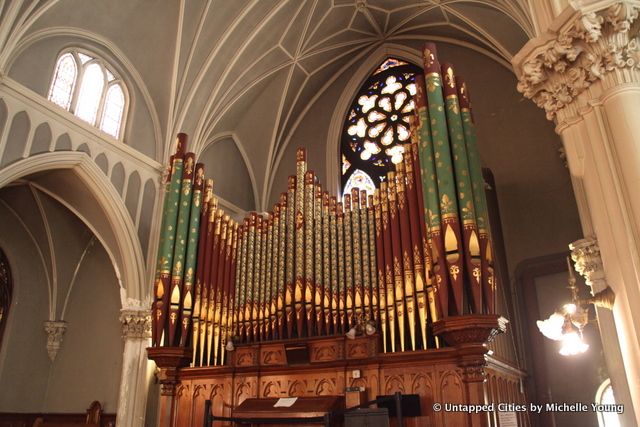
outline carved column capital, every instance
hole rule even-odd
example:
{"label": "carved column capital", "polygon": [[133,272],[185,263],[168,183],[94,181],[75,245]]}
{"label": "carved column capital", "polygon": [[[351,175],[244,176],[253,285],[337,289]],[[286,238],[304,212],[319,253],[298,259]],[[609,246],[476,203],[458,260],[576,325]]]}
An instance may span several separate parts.
{"label": "carved column capital", "polygon": [[545,34],[532,40],[514,57],[513,62],[518,79],[518,90],[545,110],[548,119],[562,121],[578,115],[579,109],[587,105],[590,95],[586,89],[599,80],[608,88],[624,83],[640,82],[640,41],[638,37],[639,26],[637,20],[640,10],[640,3],[636,0],[622,0],[602,6],[602,1],[592,5],[578,6],[578,10],[571,13],[567,10],[554,22]]}
{"label": "carved column capital", "polygon": [[575,269],[580,275],[584,277],[586,284],[594,290],[599,290],[606,287],[605,275],[599,248],[597,241],[595,237],[588,237],[574,242],[569,245],[571,252],[571,257],[575,264]]}
{"label": "carved column capital", "polygon": [[122,324],[122,335],[124,339],[147,339],[151,338],[151,311],[144,309],[121,309],[120,320]]}
{"label": "carved column capital", "polygon": [[46,346],[49,357],[52,362],[54,361],[62,343],[64,334],[67,328],[67,323],[64,321],[44,321],[44,329],[47,336],[47,341]]}

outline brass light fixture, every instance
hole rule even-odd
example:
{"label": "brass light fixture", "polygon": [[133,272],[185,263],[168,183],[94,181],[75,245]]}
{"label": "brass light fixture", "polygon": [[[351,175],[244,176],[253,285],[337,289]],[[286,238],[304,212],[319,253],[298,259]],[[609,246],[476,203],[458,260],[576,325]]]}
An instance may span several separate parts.
{"label": "brass light fixture", "polygon": [[547,319],[543,321],[536,321],[537,325],[541,333],[546,337],[550,339],[562,342],[559,353],[564,356],[570,356],[580,354],[586,352],[590,346],[583,339],[583,329],[587,324],[589,319],[588,310],[590,305],[611,309],[615,300],[615,295],[612,289],[609,287],[595,294],[591,298],[583,299],[578,298],[578,289],[570,260],[567,257],[567,264],[569,273],[568,284],[568,288],[571,293],[571,302],[564,305]]}

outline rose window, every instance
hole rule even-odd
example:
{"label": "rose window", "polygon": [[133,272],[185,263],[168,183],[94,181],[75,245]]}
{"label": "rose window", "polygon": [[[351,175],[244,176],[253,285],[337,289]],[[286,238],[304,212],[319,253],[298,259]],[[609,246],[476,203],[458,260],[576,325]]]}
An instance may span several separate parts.
{"label": "rose window", "polygon": [[409,117],[413,115],[414,106],[413,97],[415,93],[414,76],[421,68],[400,60],[389,58],[379,66],[358,92],[347,116],[343,130],[342,143],[342,187],[344,192],[354,186],[354,182],[368,183],[361,188],[370,192],[384,180],[392,164],[402,161],[403,144],[409,142],[410,134]]}

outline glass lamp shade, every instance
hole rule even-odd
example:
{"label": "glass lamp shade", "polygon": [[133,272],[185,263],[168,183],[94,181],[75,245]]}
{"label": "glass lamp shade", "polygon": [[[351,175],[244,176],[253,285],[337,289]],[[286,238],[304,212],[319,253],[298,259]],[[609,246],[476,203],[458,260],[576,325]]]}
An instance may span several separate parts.
{"label": "glass lamp shade", "polygon": [[562,341],[562,345],[559,351],[560,354],[564,356],[571,356],[583,353],[587,351],[590,346],[584,342],[580,333],[574,330],[566,332],[563,336]]}
{"label": "glass lamp shade", "polygon": [[542,321],[537,321],[536,323],[541,333],[546,337],[553,340],[559,341],[563,339],[563,326],[565,322],[565,317],[561,314],[556,312],[552,314],[549,318]]}

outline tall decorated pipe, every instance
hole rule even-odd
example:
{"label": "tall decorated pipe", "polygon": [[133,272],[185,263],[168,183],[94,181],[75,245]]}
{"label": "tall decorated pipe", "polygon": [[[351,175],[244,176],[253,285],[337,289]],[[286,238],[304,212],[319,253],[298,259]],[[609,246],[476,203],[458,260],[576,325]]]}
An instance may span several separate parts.
{"label": "tall decorated pipe", "polygon": [[296,187],[297,176],[289,176],[288,180],[288,184],[285,227],[286,231],[286,281],[285,304],[285,318],[287,330],[287,338],[293,338],[294,310],[295,279],[296,275],[294,260],[297,255],[296,248],[295,233]]}
{"label": "tall decorated pipe", "polygon": [[[422,348],[427,349],[427,313],[428,307],[425,271],[424,266],[423,239],[424,215],[419,203],[421,196],[418,192],[418,188],[416,180],[417,175],[415,170],[416,166],[414,162],[418,159],[417,154],[417,147],[413,143],[406,146],[404,160],[406,172],[406,194],[408,205],[410,233],[411,235],[411,246],[410,250],[413,263],[415,286],[415,301],[420,335],[422,344]],[[416,137],[414,121],[411,133],[413,139]],[[417,167],[419,170],[419,163]]]}
{"label": "tall decorated pipe", "polygon": [[304,245],[305,229],[304,202],[304,194],[306,166],[306,153],[304,149],[298,149],[296,153],[296,177],[295,200],[295,275],[294,302],[294,307],[296,322],[297,336],[302,338],[304,326],[304,288],[305,282],[304,278],[305,268],[305,262],[304,258],[305,250]]}
{"label": "tall decorated pipe", "polygon": [[398,210],[398,198],[395,172],[392,171],[387,173],[389,208],[389,221],[391,233],[392,257],[392,262],[396,309],[395,316],[397,322],[400,341],[400,347],[401,351],[405,351],[405,328],[406,316],[405,291],[403,269],[403,263],[402,246],[400,228],[400,220]]}
{"label": "tall decorated pipe", "polygon": [[[416,136],[418,140],[418,152],[420,172],[420,182],[422,189],[422,203],[425,225],[425,234],[423,242],[423,249],[426,261],[431,263],[433,275],[433,282],[432,286],[440,309],[440,315],[448,316],[449,286],[449,281],[444,253],[444,240],[442,232],[439,199],[439,191],[436,176],[435,154],[431,132],[431,127],[427,105],[425,76],[417,74],[416,79],[416,94],[415,98],[416,110]],[[425,56],[434,54],[425,49]]]}
{"label": "tall decorated pipe", "polygon": [[169,195],[172,181],[171,177],[173,168],[174,156],[175,155],[171,155],[164,177],[164,188],[163,186],[164,198],[160,234],[158,255],[156,264],[157,264],[154,280],[154,286],[152,308],[152,346],[160,346],[159,342],[162,334],[162,326],[158,325],[161,315],[161,310],[157,306],[162,300],[165,290],[160,277],[163,264],[165,260],[162,255],[162,250],[166,233],[165,231],[167,227],[166,223],[168,216],[169,206],[171,202]]}
{"label": "tall decorated pipe", "polygon": [[305,328],[299,329],[299,335],[302,331],[302,336],[312,336],[315,328],[314,296],[315,292],[314,285],[314,225],[313,216],[315,196],[315,173],[310,170],[305,173],[304,180],[304,203],[303,207],[304,225],[304,298],[304,312],[306,320],[306,334]]}
{"label": "tall decorated pipe", "polygon": [[278,338],[280,339],[284,338],[285,314],[285,287],[286,267],[285,256],[288,260],[291,256],[286,257],[286,238],[287,194],[288,193],[281,193],[280,202],[279,232],[278,245],[278,294],[277,311],[278,315],[277,319],[278,327]]}
{"label": "tall decorated pipe", "polygon": [[387,326],[386,285],[385,274],[385,255],[383,229],[382,208],[380,197],[380,189],[375,189],[373,197],[373,203],[375,222],[375,242],[376,252],[378,296],[378,314],[379,324],[382,331],[383,338],[383,352],[387,352],[388,331]]}
{"label": "tall decorated pipe", "polygon": [[260,311],[263,284],[261,281],[261,274],[263,257],[262,256],[262,241],[263,217],[258,214],[256,218],[255,233],[255,239],[254,268],[252,292],[252,297],[253,301],[251,319],[253,341],[259,341],[260,338],[259,333]]}
{"label": "tall decorated pipe", "polygon": [[369,233],[369,272],[371,291],[371,320],[377,322],[380,317],[380,308],[378,305],[378,262],[376,256],[376,223],[373,202],[373,194],[369,194],[367,197],[367,229]]}
{"label": "tall decorated pipe", "polygon": [[257,213],[253,212],[249,216],[248,233],[246,273],[246,279],[244,305],[244,334],[246,342],[251,341],[253,334],[252,336],[253,302],[254,264],[255,260],[254,256],[255,252],[255,241],[256,233],[255,231],[257,219]]}
{"label": "tall decorated pipe", "polygon": [[360,323],[363,319],[363,293],[362,250],[361,252],[362,241],[360,221],[360,202],[359,197],[360,193],[358,188],[352,188],[351,195],[352,206],[351,219],[352,234],[353,262],[353,291],[354,316],[355,320],[353,325]]}
{"label": "tall decorated pipe", "polygon": [[456,86],[454,69],[451,64],[445,63],[442,67],[444,80],[443,85],[444,90],[447,116],[447,121],[452,150],[456,184],[458,192],[459,215],[462,223],[462,232],[466,274],[473,313],[482,313],[482,286],[481,271],[480,248],[479,244],[471,176],[467,154],[463,126],[458,99],[458,94]]}
{"label": "tall decorated pipe", "polygon": [[193,312],[194,292],[194,285],[196,274],[197,253],[199,246],[199,239],[201,212],[204,183],[204,165],[201,163],[197,163],[195,169],[195,178],[194,180],[188,230],[188,239],[184,271],[184,288],[182,293],[181,314],[180,324],[181,328],[179,346],[184,348],[188,343],[187,339]]}
{"label": "tall decorated pipe", "polygon": [[331,253],[331,232],[329,204],[329,194],[325,190],[322,194],[322,214],[321,218],[322,224],[322,271],[323,293],[324,328],[327,335],[331,334],[332,318],[331,314],[332,302],[331,270],[332,262],[330,255]]}
{"label": "tall decorated pipe", "polygon": [[213,196],[209,201],[205,240],[204,269],[203,268],[202,289],[200,308],[199,325],[200,325],[198,341],[198,365],[203,367],[206,350],[205,349],[207,329],[207,316],[209,308],[210,279],[211,275],[211,261],[213,249],[214,232],[215,224],[215,219],[218,208],[218,200]]}
{"label": "tall decorated pipe", "polygon": [[340,296],[339,285],[343,271],[339,269],[339,259],[342,259],[340,249],[339,251],[338,236],[337,211],[337,202],[335,196],[331,196],[329,200],[330,222],[329,220],[331,255],[330,253],[331,265],[331,312],[333,331],[336,334],[342,331],[340,311]]}
{"label": "tall decorated pipe", "polygon": [[180,318],[180,307],[182,302],[183,280],[185,272],[185,259],[187,248],[189,229],[189,223],[192,200],[193,180],[195,169],[195,153],[187,153],[184,160],[183,175],[180,189],[176,230],[171,281],[170,309],[169,310],[169,346],[174,346],[178,344],[176,341],[176,331],[181,331]]}
{"label": "tall decorated pipe", "polygon": [[237,283],[238,300],[237,321],[238,337],[243,342],[247,340],[247,329],[246,325],[249,320],[247,317],[249,310],[247,304],[248,262],[249,258],[250,232],[250,225],[251,217],[243,219],[243,233],[242,244],[239,261],[241,263],[239,280]]}
{"label": "tall decorated pipe", "polygon": [[269,295],[267,310],[268,312],[268,338],[274,338],[277,334],[276,329],[277,291],[278,259],[278,229],[279,203],[276,203],[273,209],[273,213],[271,221],[270,228],[268,232],[269,248],[268,252],[270,253],[269,260],[269,264],[267,265],[268,273]]}
{"label": "tall decorated pipe", "polygon": [[395,352],[396,336],[396,316],[395,293],[394,268],[394,263],[392,247],[392,232],[390,224],[390,218],[389,209],[390,201],[389,199],[390,191],[388,191],[386,182],[382,182],[380,186],[380,194],[381,214],[383,237],[383,246],[385,273],[386,308],[387,314],[390,348],[391,352]]}
{"label": "tall decorated pipe", "polygon": [[431,133],[434,150],[436,174],[439,197],[441,219],[444,241],[445,258],[454,300],[453,315],[463,315],[463,290],[464,286],[463,273],[463,252],[455,182],[445,109],[445,105],[442,87],[442,79],[434,43],[426,43],[424,48],[425,74],[429,115],[431,122]]}
{"label": "tall decorated pipe", "polygon": [[324,293],[323,270],[323,264],[322,207],[322,189],[319,183],[315,184],[314,208],[313,212],[314,234],[314,299],[313,303],[315,311],[315,335],[323,335],[325,330],[324,311]]}
{"label": "tall decorated pipe", "polygon": [[168,342],[169,337],[165,330],[165,324],[169,309],[171,278],[171,272],[173,265],[174,248],[176,235],[176,229],[183,170],[185,149],[187,136],[181,133],[177,137],[177,146],[173,161],[171,177],[171,181],[167,195],[168,200],[165,204],[166,208],[164,215],[163,221],[164,229],[160,231],[163,235],[161,247],[159,249],[158,276],[156,288],[156,312],[155,316],[156,330],[156,346],[160,346],[164,334],[164,345],[172,345]]}
{"label": "tall decorated pipe", "polygon": [[207,179],[205,185],[204,194],[202,200],[202,206],[200,216],[199,233],[197,259],[196,266],[196,274],[195,297],[192,318],[192,344],[193,349],[192,366],[196,366],[197,355],[200,348],[200,323],[201,309],[205,268],[205,261],[207,234],[208,219],[209,215],[210,202],[213,196],[213,180]]}
{"label": "tall decorated pipe", "polygon": [[[411,233],[409,204],[408,201],[409,197],[406,190],[406,173],[405,166],[406,162],[402,162],[396,165],[397,175],[397,182],[396,186],[397,190],[398,219],[400,228],[401,252],[402,250],[401,260],[404,282],[405,319],[408,324],[411,347],[412,351],[416,349],[416,323],[415,319],[416,311],[416,296],[413,251],[413,241]],[[405,148],[405,158],[411,155]]]}
{"label": "tall decorated pipe", "polygon": [[372,318],[376,323],[380,318],[379,295],[378,281],[379,277],[378,273],[377,254],[376,230],[375,228],[376,224],[374,208],[374,195],[370,194],[367,198],[368,200],[367,217],[369,248],[370,277],[371,295]]}
{"label": "tall decorated pipe", "polygon": [[348,331],[346,299],[346,273],[347,269],[346,264],[346,260],[344,236],[344,212],[342,202],[336,202],[336,224],[337,246],[337,259],[338,263],[337,267],[338,281],[338,313],[337,317],[340,328],[340,334]]}
{"label": "tall decorated pipe", "polygon": [[356,324],[355,317],[355,306],[354,302],[355,298],[353,256],[352,218],[351,210],[352,210],[350,194],[344,194],[344,242],[345,272],[345,303],[347,316],[345,328],[347,330]]}
{"label": "tall decorated pipe", "polygon": [[230,219],[228,215],[224,215],[221,220],[220,233],[220,241],[217,259],[217,269],[215,287],[215,297],[213,321],[213,343],[212,364],[218,365],[219,347],[221,336],[221,325],[223,310],[223,301],[225,276],[228,268],[228,264],[226,259],[227,249],[230,239]]}
{"label": "tall decorated pipe", "polygon": [[222,209],[218,209],[215,214],[213,248],[212,252],[211,269],[209,284],[209,288],[208,307],[206,319],[206,353],[205,358],[207,366],[213,364],[212,353],[213,355],[214,340],[216,305],[216,301],[218,274],[220,259],[220,249],[222,241],[221,236],[223,218],[224,214]]}
{"label": "tall decorated pipe", "polygon": [[479,240],[481,259],[483,300],[486,313],[493,314],[495,309],[495,276],[493,264],[488,213],[483,176],[477,142],[476,132],[470,105],[469,93],[463,79],[456,76],[456,83],[460,105],[460,109],[471,178],[473,191],[473,196]]}
{"label": "tall decorated pipe", "polygon": [[362,256],[362,275],[363,303],[364,318],[368,321],[373,319],[371,303],[371,270],[369,240],[368,214],[367,201],[367,194],[365,190],[360,190],[360,227],[362,246],[361,244]]}

